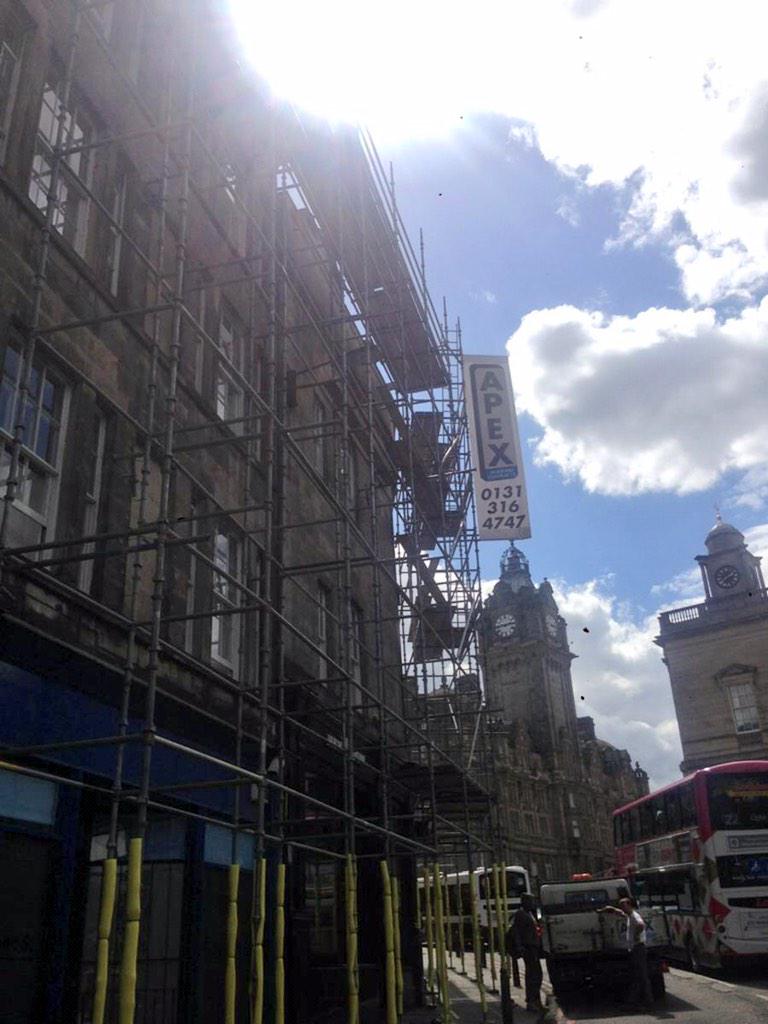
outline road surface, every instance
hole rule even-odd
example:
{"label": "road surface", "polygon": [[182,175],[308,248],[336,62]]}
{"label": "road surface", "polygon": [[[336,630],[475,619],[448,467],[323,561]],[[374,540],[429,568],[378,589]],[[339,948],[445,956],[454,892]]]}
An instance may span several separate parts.
{"label": "road surface", "polygon": [[744,969],[726,976],[697,974],[674,968],[666,976],[667,996],[663,1003],[657,1003],[654,1011],[631,1010],[607,996],[589,992],[562,1002],[561,1009],[565,1019],[575,1021],[610,1021],[616,1024],[645,1024],[654,1021],[665,1020],[679,1024],[768,1024],[768,972],[765,968],[748,971]]}

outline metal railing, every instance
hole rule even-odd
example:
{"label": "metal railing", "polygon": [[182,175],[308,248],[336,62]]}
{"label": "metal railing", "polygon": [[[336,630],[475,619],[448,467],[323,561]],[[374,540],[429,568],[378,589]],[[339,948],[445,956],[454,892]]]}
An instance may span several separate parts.
{"label": "metal railing", "polygon": [[659,617],[661,633],[680,628],[684,628],[693,623],[719,621],[745,611],[753,611],[757,604],[768,602],[768,588],[761,589],[710,599],[697,604],[662,612]]}

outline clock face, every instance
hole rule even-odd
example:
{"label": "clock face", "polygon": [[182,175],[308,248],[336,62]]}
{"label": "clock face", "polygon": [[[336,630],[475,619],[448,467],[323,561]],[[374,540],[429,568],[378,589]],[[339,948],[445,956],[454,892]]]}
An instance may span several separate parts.
{"label": "clock face", "polygon": [[740,572],[735,566],[728,564],[720,567],[715,574],[715,581],[719,587],[728,589],[737,585],[740,579]]}
{"label": "clock face", "polygon": [[501,637],[512,637],[516,631],[517,624],[514,615],[506,613],[499,616],[496,621],[495,626],[496,633]]}
{"label": "clock face", "polygon": [[548,632],[550,636],[554,637],[557,632],[557,620],[555,616],[551,613],[546,615],[545,620],[546,627]]}

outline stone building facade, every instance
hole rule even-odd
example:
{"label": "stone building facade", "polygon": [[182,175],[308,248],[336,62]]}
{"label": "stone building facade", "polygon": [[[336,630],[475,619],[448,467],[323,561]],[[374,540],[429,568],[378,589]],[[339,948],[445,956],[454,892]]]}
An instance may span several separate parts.
{"label": "stone building facade", "polygon": [[[381,857],[388,857],[401,894],[400,932],[406,1004],[420,998],[421,948],[416,928],[416,851],[430,850],[413,819],[428,771],[414,761],[427,740],[405,717],[412,695],[402,658],[403,605],[421,645],[408,660],[428,682],[463,640],[448,599],[449,557],[430,556],[440,540],[462,545],[468,457],[454,413],[461,356],[434,313],[372,141],[354,128],[318,122],[276,99],[248,65],[225,5],[214,1],[0,0],[0,747],[0,1017],[18,1024],[91,1021],[100,991],[102,881],[114,866],[118,897],[111,919],[105,1021],[114,1023],[136,997],[135,1024],[250,1020],[256,965],[265,964],[264,1021],[338,1020],[351,978],[376,1009],[384,998],[386,958]],[[443,622],[442,633],[404,590],[396,541]],[[138,944],[130,944],[138,904],[143,909]],[[358,892],[355,930],[345,916]],[[265,943],[256,950],[259,914]]]}
{"label": "stone building facade", "polygon": [[702,575],[706,600],[698,604],[663,612],[659,619],[660,630],[656,642],[663,650],[673,696],[683,751],[683,773],[722,762],[768,758],[768,598],[759,558],[749,551],[742,532],[719,518],[705,539],[706,554],[696,556]]}
{"label": "stone building facade", "polygon": [[493,722],[494,749],[501,797],[501,821],[511,860],[527,867],[535,883],[586,871],[599,874],[612,870],[613,854],[611,811],[648,792],[647,774],[637,765],[633,768],[629,754],[598,738],[591,717],[577,717],[570,668],[573,657],[569,648],[566,626],[547,581],[534,585],[525,556],[512,544],[502,560],[501,577],[484,605],[482,629],[487,697]]}

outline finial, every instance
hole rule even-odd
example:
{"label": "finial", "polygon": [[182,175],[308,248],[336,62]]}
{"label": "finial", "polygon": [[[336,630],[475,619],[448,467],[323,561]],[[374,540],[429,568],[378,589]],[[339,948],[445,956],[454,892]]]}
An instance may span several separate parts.
{"label": "finial", "polygon": [[719,502],[716,502],[714,506],[716,514],[716,523],[722,523],[722,519],[721,515]]}

